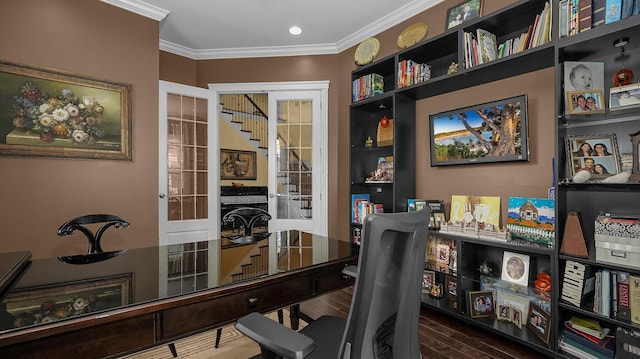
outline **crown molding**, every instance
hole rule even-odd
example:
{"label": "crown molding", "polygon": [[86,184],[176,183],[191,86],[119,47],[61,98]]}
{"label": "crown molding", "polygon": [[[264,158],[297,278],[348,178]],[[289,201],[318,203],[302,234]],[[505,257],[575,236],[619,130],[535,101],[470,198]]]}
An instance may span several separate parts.
{"label": "crown molding", "polygon": [[163,21],[169,13],[169,11],[153,5],[137,0],[100,0],[100,1],[123,9],[148,18],[158,21]]}
{"label": "crown molding", "polygon": [[[356,45],[365,39],[385,31],[415,15],[421,13],[445,0],[416,0],[392,12],[386,16],[348,36],[334,44],[319,44],[296,46],[284,46],[216,49],[196,49],[190,48],[163,40],[159,40],[159,49],[168,52],[195,60],[270,57],[317,55],[337,54]],[[161,21],[168,15],[169,11],[150,5],[138,0],[100,0],[102,1],[142,15]]]}

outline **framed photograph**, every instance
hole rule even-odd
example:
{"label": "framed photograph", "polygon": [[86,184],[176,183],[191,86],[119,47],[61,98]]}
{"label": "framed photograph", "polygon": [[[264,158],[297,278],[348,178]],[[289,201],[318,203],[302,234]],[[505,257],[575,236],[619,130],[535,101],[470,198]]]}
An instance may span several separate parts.
{"label": "framed photograph", "polygon": [[573,136],[567,136],[565,142],[570,177],[583,170],[588,171],[593,179],[602,179],[616,174],[621,172],[622,165],[619,153],[617,139],[615,134],[603,134],[601,135]]}
{"label": "framed photograph", "polygon": [[220,152],[220,172],[222,180],[255,180],[257,176],[256,152],[252,151],[241,151],[237,150],[221,149]]}
{"label": "framed photograph", "polygon": [[625,108],[628,106],[640,106],[640,83],[635,83],[629,85],[614,87],[610,87],[610,98],[609,105],[610,109],[616,109]]}
{"label": "framed photograph", "polygon": [[423,293],[430,293],[432,287],[435,282],[435,271],[429,270],[424,270],[423,274],[422,289]]}
{"label": "framed photograph", "polygon": [[481,15],[482,0],[469,0],[461,3],[448,9],[446,17],[446,28],[445,30],[453,28],[461,24],[466,21],[468,21]]}
{"label": "framed photograph", "polygon": [[503,321],[511,322],[512,320],[512,307],[508,305],[504,304],[498,304],[497,313],[497,319]]}
{"label": "framed photograph", "polygon": [[494,162],[517,161],[529,161],[527,102],[526,94],[513,97],[429,115],[429,124],[430,158],[432,167],[448,165],[475,164]]}
{"label": "framed photograph", "polygon": [[596,113],[604,112],[605,105],[604,98],[604,90],[590,90],[588,91],[570,91],[566,92],[567,113],[571,114]]}
{"label": "framed photograph", "polygon": [[453,299],[457,298],[457,281],[456,277],[449,275],[445,275],[445,281],[447,293],[448,296]]}
{"label": "framed photograph", "polygon": [[[35,287],[13,290],[6,296],[1,305],[6,307],[6,312],[11,315],[0,318],[0,328],[15,328],[70,318],[88,313],[119,307],[131,303],[133,274],[126,274],[116,276],[56,284],[49,286]],[[15,318],[10,324],[1,321],[9,320],[9,316]]]}
{"label": "framed photograph", "polygon": [[516,307],[512,306],[510,306],[511,320],[510,320],[516,327],[521,328],[522,326],[522,310]]}
{"label": "framed photograph", "polygon": [[513,252],[505,251],[503,255],[503,259],[501,277],[502,280],[516,284],[528,286],[528,282],[530,261],[530,256]]}
{"label": "framed photograph", "polygon": [[132,160],[131,141],[131,85],[123,83],[93,78],[59,71],[4,62],[0,62],[0,155],[119,160]]}
{"label": "framed photograph", "polygon": [[541,308],[540,306],[533,302],[530,302],[529,308],[529,312],[527,316],[526,327],[532,331],[532,332],[546,343],[548,343],[550,335],[551,327],[551,317],[549,313]]}
{"label": "framed photograph", "polygon": [[579,62],[567,61],[563,63],[564,73],[564,88],[565,92],[574,91],[583,91],[604,90],[605,86],[604,79],[604,62]]}
{"label": "framed photograph", "polygon": [[495,316],[493,292],[491,291],[472,291],[468,293],[469,312],[471,318],[491,317]]}
{"label": "framed photograph", "polygon": [[441,298],[443,295],[442,284],[440,283],[433,283],[429,294],[430,294],[430,296],[437,298]]}

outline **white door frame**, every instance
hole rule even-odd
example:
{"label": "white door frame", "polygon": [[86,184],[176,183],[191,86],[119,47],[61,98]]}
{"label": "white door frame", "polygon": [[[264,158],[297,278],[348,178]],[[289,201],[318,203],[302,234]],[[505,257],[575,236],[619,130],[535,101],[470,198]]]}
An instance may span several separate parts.
{"label": "white door frame", "polygon": [[[319,144],[319,152],[320,158],[313,158],[313,171],[314,175],[313,190],[313,220],[316,224],[314,234],[328,236],[328,182],[327,178],[328,172],[328,152],[327,148],[328,140],[328,95],[329,81],[296,81],[294,82],[271,82],[218,84],[214,83],[208,85],[208,88],[214,92],[214,98],[219,98],[220,94],[277,92],[282,91],[319,91],[321,100],[319,121],[313,125],[314,139],[314,147]],[[276,194],[270,191],[275,185],[270,174],[269,178],[270,198]],[[215,111],[215,122],[219,124],[219,112]],[[296,223],[290,223],[294,228]],[[317,176],[319,181],[314,180]]]}

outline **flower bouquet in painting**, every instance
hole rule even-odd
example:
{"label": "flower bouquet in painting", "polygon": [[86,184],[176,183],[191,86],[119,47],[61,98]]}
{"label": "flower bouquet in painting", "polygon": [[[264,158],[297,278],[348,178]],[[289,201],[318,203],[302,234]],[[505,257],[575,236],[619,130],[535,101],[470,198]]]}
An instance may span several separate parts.
{"label": "flower bouquet in painting", "polygon": [[94,144],[97,140],[105,135],[103,115],[106,109],[94,96],[82,95],[78,96],[74,91],[68,88],[63,88],[54,94],[45,92],[37,85],[30,81],[26,81],[14,98],[12,119],[14,126],[26,135],[33,135],[43,142],[52,142],[55,138],[66,139],[74,143],[85,144]]}

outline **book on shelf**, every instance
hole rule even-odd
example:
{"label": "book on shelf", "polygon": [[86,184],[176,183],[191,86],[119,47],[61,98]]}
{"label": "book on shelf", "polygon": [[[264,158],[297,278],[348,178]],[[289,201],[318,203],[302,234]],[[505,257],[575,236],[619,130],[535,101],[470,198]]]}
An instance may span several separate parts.
{"label": "book on shelf", "polygon": [[621,16],[622,0],[606,0],[605,15],[605,24],[613,23],[620,20]]}
{"label": "book on shelf", "polygon": [[480,28],[476,30],[477,38],[477,46],[478,58],[479,64],[486,63],[497,59],[497,40],[496,35],[488,31]]}
{"label": "book on shelf", "polygon": [[605,24],[606,4],[606,0],[592,0],[592,27],[596,27]]}
{"label": "book on shelf", "polygon": [[617,290],[618,302],[617,319],[624,321],[631,322],[630,303],[630,294],[629,279],[630,273],[623,271],[617,271]]}
{"label": "book on shelf", "polygon": [[569,323],[569,327],[576,331],[598,338],[600,340],[604,339],[609,333],[611,329],[604,327],[602,327],[598,321],[594,319],[576,316],[574,314],[569,321],[565,322],[565,326]]}
{"label": "book on shelf", "polygon": [[361,101],[375,96],[384,93],[384,78],[381,74],[371,73],[373,74],[368,74],[353,80],[352,85],[352,101],[355,102]]}
{"label": "book on shelf", "polygon": [[369,202],[370,200],[370,195],[366,193],[358,194],[353,193],[351,197],[351,222],[354,223],[362,223],[361,220],[361,216],[359,212],[360,211],[360,207],[359,203],[363,201]]}
{"label": "book on shelf", "polygon": [[579,0],[579,7],[578,11],[579,23],[578,27],[580,32],[588,30],[592,28],[592,0]]}
{"label": "book on shelf", "polygon": [[636,324],[640,324],[640,276],[634,275],[629,275],[629,302],[630,310],[631,322]]}
{"label": "book on shelf", "polygon": [[558,345],[559,350],[570,354],[581,359],[601,359],[581,349],[577,346],[570,343],[568,341],[565,337],[561,337],[560,341]]}
{"label": "book on shelf", "polygon": [[612,337],[608,337],[602,340],[602,342],[597,344],[587,340],[580,336],[572,332],[564,330],[562,334],[562,341],[567,344],[591,356],[602,359],[613,359],[615,352],[615,341]]}
{"label": "book on shelf", "polygon": [[409,199],[407,200],[408,206],[408,212],[412,212],[417,211],[427,206],[427,204],[426,200],[422,199]]}
{"label": "book on shelf", "polygon": [[445,216],[445,210],[444,201],[440,200],[426,200],[426,204],[427,204],[430,210],[430,216],[429,229],[440,229],[442,224],[446,221]]}
{"label": "book on shelf", "polygon": [[636,7],[640,6],[640,2],[639,4],[637,0],[622,0],[621,9],[621,19],[625,19],[633,15],[634,15],[634,10],[636,14],[640,11],[640,9],[636,9]]}

